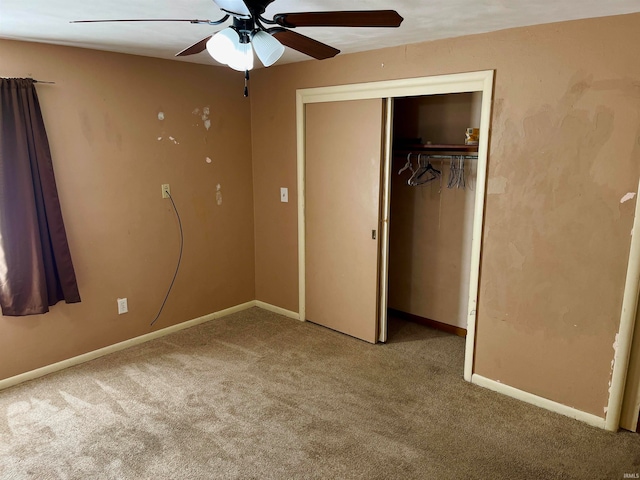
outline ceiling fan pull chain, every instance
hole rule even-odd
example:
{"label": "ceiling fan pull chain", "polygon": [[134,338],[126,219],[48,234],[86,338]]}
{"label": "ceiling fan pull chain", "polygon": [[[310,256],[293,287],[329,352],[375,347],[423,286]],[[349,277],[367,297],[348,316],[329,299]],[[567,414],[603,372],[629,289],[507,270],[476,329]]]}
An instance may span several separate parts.
{"label": "ceiling fan pull chain", "polygon": [[248,97],[249,95],[248,85],[249,77],[249,71],[247,70],[245,70],[245,80],[244,93],[244,97]]}

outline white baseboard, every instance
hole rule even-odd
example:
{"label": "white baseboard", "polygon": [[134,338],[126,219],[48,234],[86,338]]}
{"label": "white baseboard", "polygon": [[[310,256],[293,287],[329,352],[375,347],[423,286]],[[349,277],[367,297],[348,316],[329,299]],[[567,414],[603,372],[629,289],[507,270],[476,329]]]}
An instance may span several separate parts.
{"label": "white baseboard", "polygon": [[256,306],[256,301],[252,301],[232,307],[156,331],[93,351],[59,362],[2,380],[0,380],[0,390],[14,386],[18,384],[74,366],[81,364],[112,353],[159,338],[206,322],[214,319],[222,317],[248,309]]}
{"label": "white baseboard", "polygon": [[503,384],[476,374],[472,374],[471,383],[497,392],[505,395],[537,406],[583,422],[596,427],[603,429],[605,428],[605,419],[589,413],[556,402]]}
{"label": "white baseboard", "polygon": [[293,319],[300,320],[300,316],[299,313],[288,310],[260,301],[256,300],[255,302],[255,306],[271,312],[279,314]]}

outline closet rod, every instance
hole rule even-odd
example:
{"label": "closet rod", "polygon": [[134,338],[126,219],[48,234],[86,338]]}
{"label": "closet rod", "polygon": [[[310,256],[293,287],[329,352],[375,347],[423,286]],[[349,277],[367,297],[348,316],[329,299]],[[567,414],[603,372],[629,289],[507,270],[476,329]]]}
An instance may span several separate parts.
{"label": "closet rod", "polygon": [[457,159],[461,158],[466,159],[476,159],[479,157],[476,155],[424,155],[427,159],[444,160]]}

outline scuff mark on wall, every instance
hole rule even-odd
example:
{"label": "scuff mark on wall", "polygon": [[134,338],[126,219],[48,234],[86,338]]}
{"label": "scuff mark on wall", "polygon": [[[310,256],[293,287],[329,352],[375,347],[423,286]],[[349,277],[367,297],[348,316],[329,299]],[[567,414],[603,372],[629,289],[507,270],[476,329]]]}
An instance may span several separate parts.
{"label": "scuff mark on wall", "polygon": [[81,125],[83,135],[88,143],[93,143],[94,138],[93,137],[93,130],[91,120],[88,114],[88,112],[83,110],[79,114]]}
{"label": "scuff mark on wall", "polygon": [[623,196],[620,201],[621,204],[633,199],[634,197],[635,199],[636,193],[634,192],[629,192]]}
{"label": "scuff mark on wall", "polygon": [[507,181],[507,177],[489,177],[488,182],[487,193],[491,195],[500,194],[504,194],[506,191]]}
{"label": "scuff mark on wall", "polygon": [[122,150],[122,136],[119,131],[117,122],[114,122],[108,112],[104,112],[104,129],[106,136],[107,143],[114,144],[117,146],[118,150]]}
{"label": "scuff mark on wall", "polygon": [[518,248],[513,242],[510,242],[508,247],[512,266],[521,270],[522,270],[525,262],[526,257]]}
{"label": "scuff mark on wall", "polygon": [[165,119],[165,115],[162,111],[158,113],[158,120],[163,121]]}
{"label": "scuff mark on wall", "polygon": [[217,184],[216,189],[216,201],[218,206],[220,206],[222,205],[223,199],[221,189],[221,185],[219,184]]}
{"label": "scuff mark on wall", "polygon": [[172,136],[170,136],[169,139],[171,141],[175,144],[177,145],[180,143]]}
{"label": "scuff mark on wall", "polygon": [[210,157],[206,157],[205,161],[206,161],[207,164],[211,164],[212,163],[212,159]]}

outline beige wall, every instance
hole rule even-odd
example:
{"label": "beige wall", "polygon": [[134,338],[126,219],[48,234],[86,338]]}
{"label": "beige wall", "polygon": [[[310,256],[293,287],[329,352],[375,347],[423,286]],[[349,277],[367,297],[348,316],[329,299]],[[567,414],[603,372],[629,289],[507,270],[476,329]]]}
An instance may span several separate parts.
{"label": "beige wall", "polygon": [[394,138],[421,138],[423,143],[442,144],[464,144],[466,128],[471,127],[479,128],[482,96],[480,92],[399,98],[394,103]]}
{"label": "beige wall", "polygon": [[286,185],[295,199],[296,154],[295,135],[295,89],[301,88],[492,69],[496,71],[479,301],[476,344],[475,373],[602,417],[607,401],[614,339],[618,326],[634,206],[633,202],[619,203],[624,194],[637,189],[640,149],[640,64],[633,60],[640,55],[640,14],[530,27],[343,56],[331,60],[308,62],[255,71],[251,100],[256,241],[256,298],[290,310],[297,310],[297,215],[295,203],[279,204],[278,188]]}
{"label": "beige wall", "polygon": [[[0,41],[1,75],[56,81],[55,85],[38,84],[37,88],[50,143],[60,198],[83,303],[70,305],[60,303],[43,316],[0,318],[0,379],[5,378],[254,299],[254,253],[249,102],[242,97],[243,75],[219,68],[87,50],[8,41]],[[161,199],[160,184],[169,183],[183,222],[185,240],[182,266],[163,313],[153,329],[149,325],[157,313],[175,269],[179,244],[177,221],[169,200]],[[116,297],[128,297],[130,313],[118,316],[116,304]],[[205,107],[209,107],[209,130],[201,116]],[[221,186],[222,204],[216,202],[217,185]]]}

